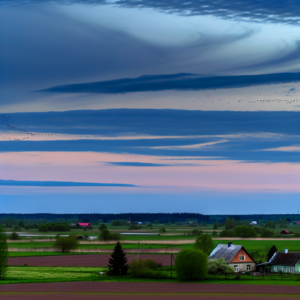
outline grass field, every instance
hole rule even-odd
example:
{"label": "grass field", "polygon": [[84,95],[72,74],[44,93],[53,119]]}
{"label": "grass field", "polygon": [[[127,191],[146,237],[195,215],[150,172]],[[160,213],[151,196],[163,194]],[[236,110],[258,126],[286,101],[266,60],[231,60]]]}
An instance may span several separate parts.
{"label": "grass field", "polygon": [[[173,278],[171,278],[171,272],[170,268],[162,268],[161,271],[163,271],[167,279],[145,279],[133,278],[129,275],[120,277],[107,277],[109,276],[101,277],[99,274],[100,271],[107,271],[107,268],[91,267],[19,267],[11,266],[8,269],[6,280],[0,281],[0,284],[25,283],[57,282],[84,281],[91,281],[120,282],[124,281],[133,282],[177,282],[175,269],[172,272]],[[283,278],[278,275],[269,276],[264,279],[263,277],[253,277],[249,275],[242,275],[238,281],[236,275],[233,275],[226,278],[222,275],[213,276],[209,274],[204,281],[204,283],[217,283],[228,284],[232,283],[239,284],[279,285],[291,285],[300,286],[300,275],[289,275],[285,274]]]}

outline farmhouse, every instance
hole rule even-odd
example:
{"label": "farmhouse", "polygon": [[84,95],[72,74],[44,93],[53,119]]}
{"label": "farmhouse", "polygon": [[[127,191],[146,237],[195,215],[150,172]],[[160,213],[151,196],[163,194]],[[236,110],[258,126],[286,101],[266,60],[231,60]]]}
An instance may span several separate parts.
{"label": "farmhouse", "polygon": [[92,228],[91,224],[89,223],[76,223],[76,227],[88,228]]}
{"label": "farmhouse", "polygon": [[285,235],[286,234],[290,234],[289,231],[286,230],[282,230],[280,233],[280,234]]}
{"label": "farmhouse", "polygon": [[235,245],[232,243],[228,243],[228,245],[224,244],[218,244],[216,248],[212,251],[208,259],[216,259],[223,258],[227,261],[228,265],[234,268],[235,272],[246,272],[255,271],[256,267],[256,264],[254,260],[251,256],[242,245]]}
{"label": "farmhouse", "polygon": [[258,265],[260,267],[270,266],[270,272],[281,272],[281,271],[285,273],[300,273],[300,253],[289,253],[287,248],[284,250],[286,251],[282,252],[277,251],[272,257],[269,261],[269,262]]}

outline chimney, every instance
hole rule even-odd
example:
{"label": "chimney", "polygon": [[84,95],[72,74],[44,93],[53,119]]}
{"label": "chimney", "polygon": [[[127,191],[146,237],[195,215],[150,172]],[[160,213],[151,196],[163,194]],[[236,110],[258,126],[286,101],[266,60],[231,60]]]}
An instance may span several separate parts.
{"label": "chimney", "polygon": [[232,246],[234,244],[231,242],[228,243],[228,248]]}
{"label": "chimney", "polygon": [[284,251],[286,255],[288,253],[288,249],[286,249]]}

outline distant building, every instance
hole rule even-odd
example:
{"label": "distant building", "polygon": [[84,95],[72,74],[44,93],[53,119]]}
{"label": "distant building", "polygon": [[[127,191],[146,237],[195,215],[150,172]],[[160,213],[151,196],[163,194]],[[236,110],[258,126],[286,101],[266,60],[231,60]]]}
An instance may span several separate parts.
{"label": "distant building", "polygon": [[246,272],[255,271],[256,269],[256,265],[255,261],[242,245],[235,245],[232,243],[228,243],[228,245],[224,244],[218,244],[216,248],[212,251],[208,259],[216,259],[223,258],[227,261],[228,265],[234,268],[235,272]]}
{"label": "distant building", "polygon": [[300,272],[300,253],[289,253],[287,248],[284,250],[286,251],[282,252],[277,251],[268,262],[257,265],[257,268],[261,271],[259,272],[264,272],[265,268],[266,267],[270,266],[270,272],[281,272],[281,271],[285,273],[295,273],[299,274]]}
{"label": "distant building", "polygon": [[76,227],[87,228],[92,228],[91,224],[89,223],[76,223]]}
{"label": "distant building", "polygon": [[251,221],[250,225],[257,225],[259,223],[256,221]]}
{"label": "distant building", "polygon": [[85,238],[83,236],[79,235],[77,235],[76,238],[78,240],[83,240]]}
{"label": "distant building", "polygon": [[286,230],[282,230],[280,233],[280,234],[285,235],[286,234],[290,234],[289,231]]}

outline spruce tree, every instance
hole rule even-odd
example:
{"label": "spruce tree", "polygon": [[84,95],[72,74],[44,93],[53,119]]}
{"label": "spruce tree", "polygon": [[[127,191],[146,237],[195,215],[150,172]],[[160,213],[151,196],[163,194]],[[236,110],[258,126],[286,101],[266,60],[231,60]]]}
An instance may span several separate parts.
{"label": "spruce tree", "polygon": [[1,225],[0,226],[0,280],[3,280],[5,276],[7,268],[7,260],[8,254],[7,239],[6,234],[5,234]]}
{"label": "spruce tree", "polygon": [[123,250],[121,244],[118,242],[115,247],[112,254],[111,255],[111,259],[110,257],[108,266],[109,272],[107,273],[111,276],[119,276],[126,275],[128,271],[128,267],[126,254]]}
{"label": "spruce tree", "polygon": [[276,246],[277,245],[273,245],[269,250],[267,254],[267,261],[269,261],[272,257],[278,250]]}

